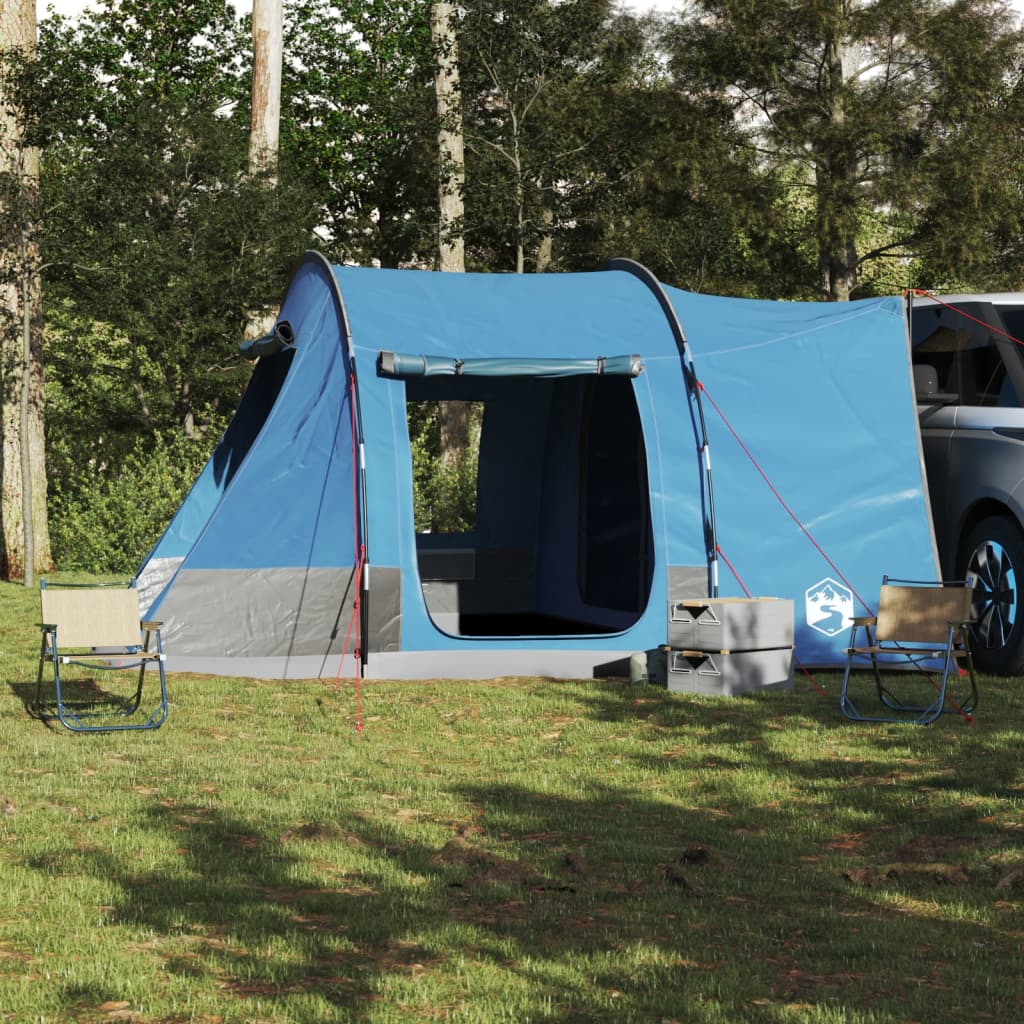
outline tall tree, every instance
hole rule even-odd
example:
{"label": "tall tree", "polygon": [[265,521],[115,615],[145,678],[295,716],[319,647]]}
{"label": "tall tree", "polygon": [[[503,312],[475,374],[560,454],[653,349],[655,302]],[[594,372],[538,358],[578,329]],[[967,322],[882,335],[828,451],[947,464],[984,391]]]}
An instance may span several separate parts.
{"label": "tall tree", "polygon": [[435,57],[434,83],[437,106],[438,128],[438,200],[439,216],[438,239],[438,268],[442,271],[464,272],[465,268],[464,213],[465,161],[459,66],[459,53],[454,5],[444,0],[435,0],[431,9],[431,34]]}
{"label": "tall tree", "polygon": [[252,15],[253,57],[251,98],[252,104],[249,149],[249,174],[276,177],[279,152],[283,31],[283,17],[282,0],[254,0]]}
{"label": "tall tree", "polygon": [[39,284],[39,253],[37,236],[39,155],[25,133],[24,114],[16,79],[35,54],[37,27],[34,0],[10,0],[0,4],[0,55],[3,61],[3,75],[0,81],[0,178],[2,185],[0,216],[3,231],[0,258],[3,321],[0,325],[0,433],[3,445],[0,466],[0,574],[7,578],[21,577],[30,586],[36,571],[50,569],[51,562],[46,507],[42,355],[42,323]]}
{"label": "tall tree", "polygon": [[575,140],[549,195],[551,231],[544,231],[543,216],[536,268],[543,268],[547,237],[551,239],[554,265],[562,269],[586,269],[603,265],[609,256],[624,255],[637,259],[668,283],[693,290],[748,295],[761,293],[793,296],[792,278],[800,276],[775,175],[739,145],[740,135],[728,104],[714,105],[683,93],[669,78],[658,43],[664,21],[654,14],[641,18],[619,15],[606,22],[591,60],[563,86],[547,115],[549,134],[564,141]]}
{"label": "tall tree", "polygon": [[[434,85],[437,107],[438,137],[438,269],[443,272],[465,272],[464,207],[465,165],[459,65],[459,52],[454,5],[445,0],[435,0],[431,8],[431,36],[435,58]],[[439,435],[439,454],[442,466],[453,464],[463,457],[470,440],[470,415],[468,402],[440,401],[437,408]]]}
{"label": "tall tree", "polygon": [[[248,157],[249,174],[272,190],[277,187],[280,139],[283,20],[282,0],[254,0],[252,14],[253,57],[251,79],[251,116]],[[273,305],[248,314],[244,332],[247,339],[257,338],[273,330],[278,314],[278,307]]]}
{"label": "tall tree", "polygon": [[[684,15],[668,41],[679,86],[715,104],[730,101],[750,147],[767,163],[792,168],[791,187],[803,193],[811,210],[819,292],[826,298],[843,301],[855,293],[864,262],[896,253],[903,259],[920,236],[916,214],[923,192],[937,183],[928,177],[929,158],[939,145],[958,102],[976,106],[1015,45],[1006,6],[1001,0],[694,0],[692,14]],[[890,238],[866,251],[860,236],[867,216],[884,207],[892,211]],[[990,68],[980,81],[972,77],[977,68]]]}

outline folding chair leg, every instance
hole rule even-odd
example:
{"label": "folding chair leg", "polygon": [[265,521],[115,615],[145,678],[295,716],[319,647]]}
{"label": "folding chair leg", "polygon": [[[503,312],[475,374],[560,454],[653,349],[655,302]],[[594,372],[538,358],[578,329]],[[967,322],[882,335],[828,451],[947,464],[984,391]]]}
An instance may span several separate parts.
{"label": "folding chair leg", "polygon": [[[65,682],[62,678],[60,668],[60,658],[49,654],[44,643],[37,674],[35,702],[30,709],[33,716],[44,720],[55,719],[72,732],[105,732],[155,729],[162,725],[169,712],[165,670],[160,641],[158,637],[158,657],[140,660],[138,682],[134,694],[115,711],[109,711],[109,716],[129,718],[138,712],[141,706],[147,666],[155,661],[159,676],[159,700],[155,708],[145,721],[123,723],[107,722],[100,724],[91,724],[88,720],[93,717],[101,717],[102,712],[77,712],[65,701]],[[48,714],[43,710],[42,693],[45,660],[52,661],[55,705],[54,713]]]}
{"label": "folding chair leg", "polygon": [[30,708],[30,712],[34,717],[43,718],[42,709],[42,687],[44,670],[44,666],[47,656],[48,643],[47,642],[47,634],[44,630],[41,640],[40,654],[37,672],[35,699]]}
{"label": "folding chair leg", "polygon": [[849,658],[840,697],[840,707],[846,717],[863,722],[884,722],[926,725],[932,723],[948,710],[955,710],[970,720],[977,702],[977,687],[972,665],[970,666],[971,694],[969,702],[947,708],[949,696],[949,675],[959,670],[955,660],[948,656],[936,691],[935,699],[929,704],[912,705],[898,701],[882,683],[878,680],[878,694],[883,704],[894,715],[865,715],[860,712],[849,695],[850,663]]}

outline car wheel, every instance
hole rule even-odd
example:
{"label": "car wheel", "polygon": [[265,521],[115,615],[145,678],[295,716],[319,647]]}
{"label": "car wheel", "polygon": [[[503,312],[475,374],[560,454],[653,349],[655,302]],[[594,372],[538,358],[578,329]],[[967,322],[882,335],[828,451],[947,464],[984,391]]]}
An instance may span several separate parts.
{"label": "car wheel", "polygon": [[972,629],[972,649],[976,666],[984,672],[1005,675],[1019,674],[1024,666],[1024,610],[1019,589],[1024,583],[1024,534],[1014,521],[1006,517],[994,516],[982,520],[967,533],[963,547],[962,577],[974,576],[976,580],[974,611],[975,625]]}

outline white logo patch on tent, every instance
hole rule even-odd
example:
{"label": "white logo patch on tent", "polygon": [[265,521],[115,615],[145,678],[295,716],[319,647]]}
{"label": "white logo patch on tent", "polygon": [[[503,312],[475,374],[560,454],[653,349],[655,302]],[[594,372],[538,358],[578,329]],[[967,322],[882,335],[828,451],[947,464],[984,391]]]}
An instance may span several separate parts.
{"label": "white logo patch on tent", "polygon": [[854,606],[852,590],[829,577],[821,580],[805,591],[806,621],[809,627],[831,638],[852,626]]}

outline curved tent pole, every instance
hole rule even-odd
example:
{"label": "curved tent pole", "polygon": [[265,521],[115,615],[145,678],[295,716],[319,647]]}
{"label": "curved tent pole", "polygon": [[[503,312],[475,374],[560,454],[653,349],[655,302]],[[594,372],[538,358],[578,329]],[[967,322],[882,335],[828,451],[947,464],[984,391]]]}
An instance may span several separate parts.
{"label": "curved tent pole", "polygon": [[661,283],[651,271],[638,262],[625,258],[616,258],[609,261],[606,269],[630,273],[646,284],[658,301],[672,332],[680,357],[701,469],[703,525],[708,569],[708,592],[711,597],[718,597],[718,554],[709,443],[701,396],[700,386],[691,352],[684,331],[673,306]]}
{"label": "curved tent pole", "polygon": [[[368,635],[368,592],[369,588],[368,555],[369,549],[365,448],[359,385],[351,327],[342,293],[332,265],[320,251],[310,250],[305,253],[306,261],[319,263],[327,276],[338,308],[350,370],[351,400],[354,408],[355,442],[359,484],[357,496],[359,510],[357,526],[362,550],[362,593],[359,597],[360,603],[360,664],[364,668],[368,659],[366,639]],[[360,552],[358,544],[354,554],[356,568],[360,563]]]}

